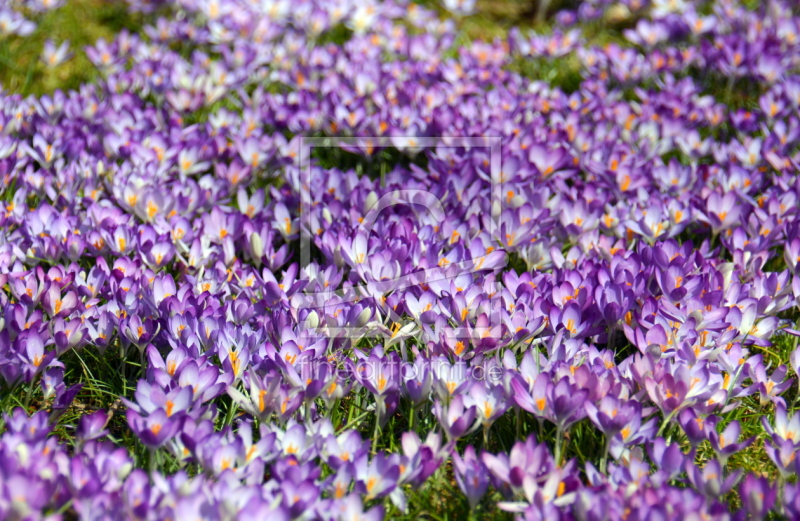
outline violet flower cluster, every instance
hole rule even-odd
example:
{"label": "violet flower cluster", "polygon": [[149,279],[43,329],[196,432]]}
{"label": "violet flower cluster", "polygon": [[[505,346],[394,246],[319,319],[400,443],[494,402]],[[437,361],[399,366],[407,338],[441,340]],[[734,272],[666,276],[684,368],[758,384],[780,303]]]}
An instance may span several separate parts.
{"label": "violet flower cluster", "polygon": [[65,0],[3,0],[0,3],[0,42],[4,42],[9,36],[26,37],[32,34],[37,26],[36,19],[48,11],[56,9],[64,5]]}
{"label": "violet flower cluster", "polygon": [[[0,92],[0,372],[2,392],[23,404],[4,416],[0,438],[0,519],[382,519],[388,513],[414,512],[409,497],[452,481],[473,510],[490,503],[523,519],[762,519],[774,514],[800,518],[796,455],[800,447],[800,416],[794,411],[800,350],[787,365],[773,366],[770,355],[776,335],[795,334],[800,281],[797,142],[800,131],[800,19],[789,0],[773,0],[751,11],[735,0],[710,1],[704,10],[681,0],[588,1],[558,14],[552,34],[512,32],[507,40],[462,42],[457,22],[405,0],[128,1],[150,21],[139,35],[124,31],[84,50],[102,78],[75,91],[32,97]],[[119,365],[119,377],[137,381],[109,412],[92,408],[83,361],[90,357]],[[762,416],[764,453],[778,471],[773,480],[735,466],[737,455],[758,445],[742,434],[744,413]],[[580,63],[581,84],[572,92],[519,73],[519,63],[566,63]],[[580,27],[621,16],[630,22],[622,43],[599,47],[588,44]],[[304,137],[353,137],[334,152],[308,151]],[[31,31],[10,8],[0,7],[0,33]],[[382,197],[405,193],[366,228],[363,221]],[[453,136],[499,138],[499,148],[452,144]],[[57,67],[69,48],[49,43],[44,60]],[[580,454],[576,437],[596,439],[596,454]],[[472,12],[473,2],[446,2],[459,16]],[[114,414],[126,419],[116,432],[108,423]]]}

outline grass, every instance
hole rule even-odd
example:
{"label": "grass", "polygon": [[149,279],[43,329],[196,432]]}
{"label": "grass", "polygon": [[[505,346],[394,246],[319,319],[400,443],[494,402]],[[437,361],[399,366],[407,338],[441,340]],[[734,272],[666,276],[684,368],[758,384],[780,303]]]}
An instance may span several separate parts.
{"label": "grass", "polygon": [[[35,34],[26,38],[9,37],[0,41],[0,82],[6,90],[24,95],[44,95],[59,89],[77,89],[81,84],[95,80],[98,74],[82,50],[100,38],[111,40],[120,30],[138,31],[147,21],[142,15],[129,13],[124,3],[99,0],[69,0],[66,6],[40,16]],[[117,345],[102,354],[93,349],[69,352],[60,359],[66,364],[66,382],[83,382],[83,387],[73,403],[56,424],[55,434],[66,443],[71,443],[73,430],[81,415],[99,409],[111,410],[113,414],[109,426],[111,438],[129,449],[139,467],[147,467],[147,452],[129,430],[119,396],[131,398],[141,371],[138,352],[132,351],[123,358]],[[490,491],[475,511],[470,510],[454,479],[452,467],[449,463],[419,490],[407,489],[409,512],[403,514],[390,506],[386,518],[447,520],[454,519],[511,519],[511,515],[497,510],[498,492]],[[506,37],[513,26],[543,32],[550,31],[550,24],[537,24],[529,9],[529,3],[521,0],[498,1],[482,0],[478,2],[479,14],[459,20],[463,35],[457,44]],[[730,459],[729,466],[776,478],[776,471],[764,452],[765,433],[760,418],[773,413],[772,405],[761,408],[757,396],[752,396],[725,417],[719,428],[736,419],[742,423],[743,437],[756,436],[756,442]],[[549,60],[516,59],[511,69],[531,78],[545,80],[568,91],[576,91],[582,79],[580,64],[575,56]],[[556,435],[551,425],[541,431],[533,418],[524,413],[520,426],[513,414],[506,414],[492,427],[487,450],[508,451],[518,439],[517,434],[536,434],[540,441],[551,445]],[[572,428],[565,458],[577,458],[580,463],[597,462],[603,450],[603,436],[585,419]],[[390,151],[367,163],[338,151],[320,153],[320,160],[340,167],[351,162],[376,176],[381,166],[411,160]],[[593,44],[623,43],[622,30],[630,24],[627,20],[606,21],[583,26],[584,37]],[[408,408],[401,405],[382,431],[377,448],[398,451],[400,434],[408,429]],[[57,41],[70,40],[74,58],[59,67],[48,68],[38,59],[47,38]],[[334,415],[336,428],[344,428],[372,400],[363,389],[339,403]],[[759,349],[772,368],[789,362],[788,357],[797,344],[796,338],[778,334],[770,348]],[[19,388],[1,394],[0,409],[5,412],[24,404],[28,389]],[[751,106],[754,95],[750,86],[738,86],[723,99],[730,105]],[[178,468],[177,460],[161,450],[159,468],[170,473]],[[352,424],[367,438],[372,437],[373,419],[369,416]],[[460,447],[470,444],[484,448],[483,434],[478,432],[458,442]],[[715,456],[706,442],[697,452],[697,461],[701,463]],[[422,436],[435,426],[429,415],[415,427]],[[338,43],[350,35],[341,28],[328,37]],[[27,409],[34,410],[44,405],[35,391]],[[792,404],[798,393],[796,383],[786,394],[787,401]],[[221,422],[231,402],[224,397],[220,402]],[[740,502],[734,491],[726,498],[734,509]],[[512,268],[522,271],[524,264],[517,259]],[[569,4],[555,2],[552,11]],[[438,8],[438,2],[428,1],[427,6]]]}
{"label": "grass", "polygon": [[[111,40],[122,30],[137,32],[143,27],[145,20],[141,15],[128,13],[126,3],[107,0],[70,0],[63,7],[37,16],[28,15],[29,19],[37,23],[37,28],[32,35],[22,38],[15,36],[0,38],[0,84],[8,91],[29,95],[49,94],[57,89],[66,90],[79,88],[81,84],[93,81],[98,73],[83,51],[86,46],[92,45],[99,39]],[[58,44],[69,39],[74,58],[57,67],[47,67],[40,59],[46,39],[51,39]]]}

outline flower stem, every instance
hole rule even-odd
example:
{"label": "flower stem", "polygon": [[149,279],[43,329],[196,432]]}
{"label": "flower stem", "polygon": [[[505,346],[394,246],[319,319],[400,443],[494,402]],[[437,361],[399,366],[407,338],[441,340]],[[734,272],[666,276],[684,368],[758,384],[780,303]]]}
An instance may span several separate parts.
{"label": "flower stem", "polygon": [[334,400],[329,408],[328,406],[326,412],[326,417],[333,422],[333,416],[338,406],[339,402],[339,400]]}
{"label": "flower stem", "polygon": [[61,514],[65,513],[68,509],[72,507],[75,498],[71,498],[60,507],[55,513],[57,514]]}
{"label": "flower stem", "polygon": [[379,416],[377,413],[375,416],[375,421],[371,452],[372,454],[376,454],[377,444],[378,437],[380,432],[379,420]]}
{"label": "flower stem", "polygon": [[607,343],[609,351],[614,352],[615,345],[616,331],[616,324],[610,327],[607,336]]}
{"label": "flower stem", "polygon": [[148,465],[150,477],[152,482],[155,471],[156,463],[156,453],[157,449],[148,447]]}
{"label": "flower stem", "polygon": [[732,97],[734,85],[736,80],[735,76],[731,75],[728,80],[727,89],[726,89],[728,100]]}
{"label": "flower stem", "polygon": [[24,407],[27,411],[35,388],[38,374],[32,379],[32,380],[29,386],[24,403]]}
{"label": "flower stem", "polygon": [[555,458],[556,464],[559,468],[561,465],[562,452],[563,436],[563,429],[559,426],[556,431],[555,454]]}
{"label": "flower stem", "polygon": [[674,410],[668,414],[664,419],[658,431],[656,436],[658,437],[662,435],[665,429],[673,417],[675,413],[675,410]]}
{"label": "flower stem", "polygon": [[607,463],[610,447],[611,438],[607,433],[605,438],[604,450],[602,459],[600,463],[600,472],[605,474],[607,467]]}
{"label": "flower stem", "polygon": [[237,405],[235,401],[231,399],[231,403],[227,412],[226,418],[225,421],[225,426],[230,426],[232,423],[234,416],[235,412],[237,409]]}
{"label": "flower stem", "polygon": [[549,8],[550,0],[540,0],[538,3],[535,20],[536,24],[541,24],[545,21],[548,8]]}
{"label": "flower stem", "polygon": [[122,345],[121,341],[119,342],[120,350],[120,372],[122,380],[123,387],[127,387],[126,384],[126,351]]}

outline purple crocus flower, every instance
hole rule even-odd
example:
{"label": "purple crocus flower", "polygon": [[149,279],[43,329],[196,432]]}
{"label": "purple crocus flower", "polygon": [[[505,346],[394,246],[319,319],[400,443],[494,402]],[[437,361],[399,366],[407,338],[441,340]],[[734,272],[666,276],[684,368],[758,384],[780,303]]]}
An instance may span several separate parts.
{"label": "purple crocus flower", "polygon": [[413,366],[407,366],[401,372],[402,381],[406,392],[405,393],[417,407],[429,399],[433,382],[433,378],[430,361],[420,356],[414,360]]}
{"label": "purple crocus flower", "polygon": [[742,206],[737,204],[737,195],[733,192],[729,192],[722,196],[716,191],[710,194],[706,202],[707,208],[707,213],[698,217],[706,222],[711,226],[714,233],[717,234],[739,222],[742,210]]}
{"label": "purple crocus flower", "polygon": [[752,474],[748,474],[740,487],[740,495],[744,508],[752,519],[760,520],[766,517],[775,503],[777,494],[776,488],[772,486],[767,478],[763,477],[758,477]]}
{"label": "purple crocus flower", "polygon": [[742,476],[742,470],[738,469],[726,476],[719,461],[715,460],[709,460],[702,469],[690,464],[687,474],[690,482],[696,489],[704,494],[709,498],[718,498],[730,491],[738,482]]}
{"label": "purple crocus flower", "polygon": [[106,430],[106,426],[112,415],[101,409],[96,412],[82,416],[78,427],[76,431],[77,438],[83,443],[108,435],[108,430]]}
{"label": "purple crocus flower", "polygon": [[596,406],[588,401],[585,404],[586,414],[595,425],[609,438],[613,437],[625,427],[632,417],[640,408],[638,402],[634,400],[626,402],[612,395],[606,395]]}
{"label": "purple crocus flower", "polygon": [[491,385],[486,382],[475,382],[466,396],[464,405],[474,407],[478,419],[485,429],[489,429],[494,421],[505,413],[508,407],[508,402],[502,385]]}
{"label": "purple crocus flower", "polygon": [[763,407],[772,400],[789,388],[794,382],[793,378],[786,379],[786,375],[789,369],[784,365],[777,367],[768,377],[763,364],[757,364],[754,368],[750,370],[750,376],[754,383],[758,388],[760,395],[760,404]]}
{"label": "purple crocus flower", "polygon": [[534,436],[529,436],[525,442],[520,441],[516,442],[509,454],[501,453],[496,455],[485,452],[481,454],[481,458],[493,479],[493,485],[497,488],[510,487],[513,491],[522,492],[527,477],[531,475],[536,476],[548,475],[555,469],[556,465],[546,445],[536,443]]}
{"label": "purple crocus flower", "polygon": [[[554,422],[560,430],[564,430],[587,415],[584,404],[589,394],[588,389],[580,389],[569,382],[569,378],[565,376],[554,385],[551,381],[547,381],[547,390],[544,397],[533,400],[516,381],[512,383],[516,392],[515,399],[520,407],[531,412],[549,410],[547,418]],[[542,374],[537,379],[533,389],[535,394],[539,379],[545,377],[549,380],[549,376]]]}
{"label": "purple crocus flower", "polygon": [[650,457],[660,470],[664,472],[667,476],[667,480],[673,480],[683,472],[687,458],[681,450],[680,444],[676,443],[668,444],[663,438],[659,437],[652,444],[649,448]]}
{"label": "purple crocus flower", "polygon": [[41,381],[43,400],[48,401],[58,392],[63,390],[64,386],[63,382],[64,378],[64,368],[58,365],[50,365],[44,372]]}
{"label": "purple crocus flower", "polygon": [[477,456],[473,447],[470,445],[465,449],[463,457],[459,456],[457,452],[453,452],[453,461],[456,479],[460,489],[467,497],[471,508],[475,509],[480,500],[485,494],[488,487],[487,470],[484,464]]}
{"label": "purple crocus flower", "polygon": [[791,418],[788,417],[786,405],[781,398],[776,401],[774,424],[774,429],[765,416],[762,416],[761,421],[763,427],[768,434],[775,440],[784,440],[789,441],[794,445],[800,444],[800,414],[793,413]]}
{"label": "purple crocus flower", "polygon": [[693,448],[696,448],[700,443],[708,438],[707,435],[706,422],[711,418],[704,418],[698,415],[692,407],[689,407],[680,412],[678,416],[678,422],[681,427],[688,438]]}
{"label": "purple crocus flower", "polygon": [[131,409],[141,413],[151,414],[158,410],[163,410],[167,417],[178,416],[189,411],[193,404],[193,391],[191,387],[175,387],[166,392],[158,387],[140,379],[137,385],[137,389],[134,394],[135,403],[123,398],[124,403]]}
{"label": "purple crocus flower", "polygon": [[280,488],[283,499],[283,505],[288,511],[292,518],[297,518],[304,512],[311,510],[319,498],[319,489],[310,478],[296,483],[290,480],[286,480],[281,483]]}
{"label": "purple crocus flower", "polygon": [[328,456],[327,462],[332,468],[337,469],[355,461],[368,452],[369,448],[369,443],[363,440],[357,431],[350,430],[342,433],[337,436],[329,435],[326,440],[325,445],[325,451]]}
{"label": "purple crocus flower", "polygon": [[476,420],[476,412],[474,406],[467,406],[462,395],[453,397],[449,404],[445,405],[442,401],[438,400],[434,401],[434,413],[443,429],[449,440],[456,440],[473,431],[480,425]]}
{"label": "purple crocus flower", "polygon": [[152,413],[144,417],[132,409],[128,409],[127,414],[128,425],[144,444],[150,448],[159,448],[169,441],[179,430],[183,416],[169,417],[164,409],[157,409]]}
{"label": "purple crocus flower", "polygon": [[400,480],[403,484],[407,483],[416,488],[422,485],[440,466],[450,453],[453,446],[453,441],[442,447],[441,436],[438,432],[430,431],[423,443],[414,431],[403,433],[401,442],[406,462],[400,464],[401,471]]}
{"label": "purple crocus flower", "polygon": [[54,320],[53,331],[53,335],[56,347],[57,354],[60,355],[72,349],[78,349],[84,345],[87,334],[87,330],[83,325],[83,321],[77,318],[72,320],[66,321],[60,317]]}
{"label": "purple crocus flower", "polygon": [[356,519],[366,521],[383,521],[384,513],[382,506],[375,506],[365,511],[363,502],[359,496],[355,494],[351,494],[339,502],[337,508],[339,515],[339,519]]}
{"label": "purple crocus flower", "polygon": [[383,425],[395,408],[399,387],[400,362],[396,353],[391,353],[387,356],[383,356],[383,349],[379,346],[373,349],[373,354],[357,363],[353,369],[353,373],[358,382],[369,390],[376,399],[376,411],[379,425]]}
{"label": "purple crocus flower", "polygon": [[[793,350],[789,357],[790,364],[796,375],[800,375],[800,347]],[[800,388],[800,379],[798,379],[798,385]]]}
{"label": "purple crocus flower", "polygon": [[720,434],[713,427],[708,429],[708,438],[723,467],[731,455],[742,450],[754,442],[756,437],[752,437],[740,443],[737,442],[741,434],[741,427],[739,421],[732,421]]}
{"label": "purple crocus flower", "polygon": [[783,506],[787,515],[791,518],[797,518],[800,514],[800,485],[788,483],[784,486],[783,493]]}
{"label": "purple crocus flower", "polygon": [[377,454],[370,463],[367,455],[362,456],[359,460],[355,462],[355,466],[358,490],[365,494],[367,499],[371,499],[384,496],[388,494],[396,487],[400,472],[399,466],[393,463],[393,460],[382,454]]}
{"label": "purple crocus flower", "polygon": [[543,374],[538,375],[534,381],[530,391],[529,391],[517,380],[512,381],[512,387],[514,391],[513,398],[516,404],[523,409],[541,418],[547,418],[551,417],[551,409],[548,397],[548,390],[552,385],[550,374]]}
{"label": "purple crocus flower", "polygon": [[34,332],[28,332],[28,335],[22,335],[18,338],[18,342],[23,342],[25,346],[25,351],[18,353],[22,362],[22,372],[26,383],[32,382],[35,376],[49,365],[55,356],[55,352],[51,351],[45,352],[43,340],[40,335]]}
{"label": "purple crocus flower", "polygon": [[765,445],[765,450],[768,456],[777,468],[779,473],[782,477],[786,478],[796,471],[796,458],[798,451],[797,446],[792,440],[788,439],[774,438],[771,443]]}
{"label": "purple crocus flower", "polygon": [[77,294],[73,291],[68,291],[62,295],[62,290],[55,284],[50,286],[49,290],[44,293],[42,301],[45,309],[50,317],[64,317],[69,315],[78,305]]}
{"label": "purple crocus flower", "polygon": [[475,0],[443,0],[443,5],[445,9],[457,16],[464,16],[472,14],[475,9]]}
{"label": "purple crocus flower", "polygon": [[42,61],[49,67],[55,67],[67,61],[71,56],[69,49],[70,41],[66,40],[57,47],[52,40],[49,39],[45,42],[42,57]]}

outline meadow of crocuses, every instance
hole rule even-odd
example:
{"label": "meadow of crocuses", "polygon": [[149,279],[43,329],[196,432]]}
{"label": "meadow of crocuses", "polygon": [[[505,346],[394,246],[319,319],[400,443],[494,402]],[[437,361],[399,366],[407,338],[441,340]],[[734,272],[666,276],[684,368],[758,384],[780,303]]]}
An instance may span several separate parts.
{"label": "meadow of crocuses", "polygon": [[[70,10],[72,0],[0,0],[0,63],[25,84],[0,93],[0,520],[343,520],[422,519],[625,520],[800,519],[797,319],[800,290],[797,145],[800,134],[800,11],[793,0],[646,0],[554,2],[544,24],[482,39],[465,31],[477,6],[469,0],[420,5],[404,0],[127,0],[125,8],[138,26],[82,48],[53,37],[37,47],[37,60],[17,64],[8,50],[28,48],[52,10]],[[28,96],[44,71],[58,71],[73,59],[93,64],[78,88]]]}

